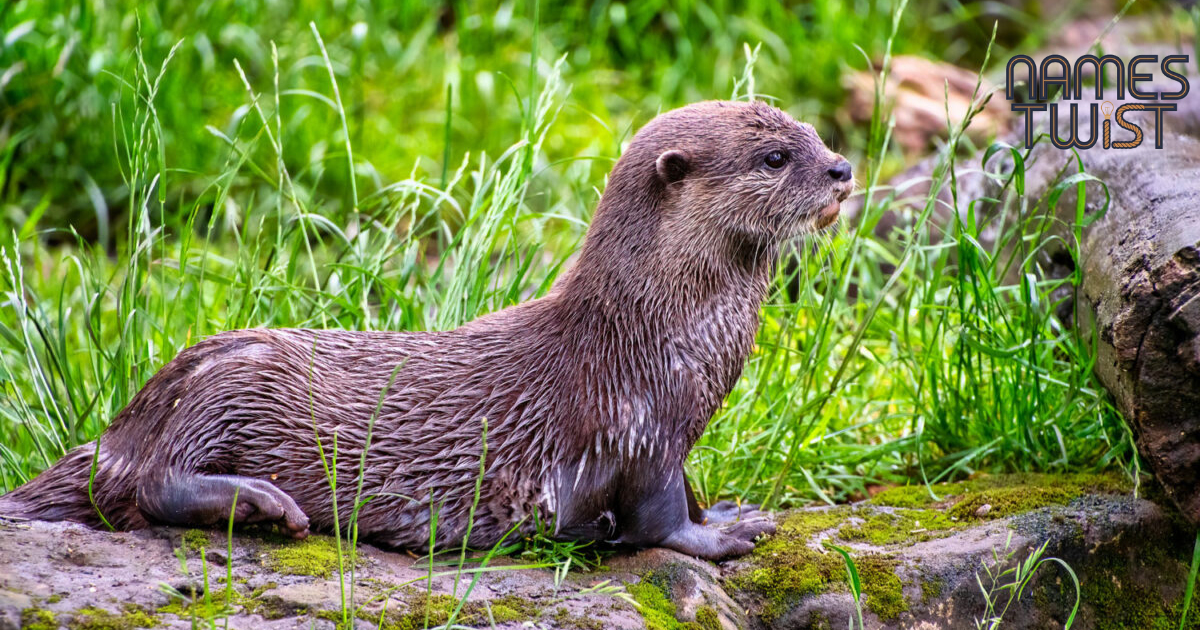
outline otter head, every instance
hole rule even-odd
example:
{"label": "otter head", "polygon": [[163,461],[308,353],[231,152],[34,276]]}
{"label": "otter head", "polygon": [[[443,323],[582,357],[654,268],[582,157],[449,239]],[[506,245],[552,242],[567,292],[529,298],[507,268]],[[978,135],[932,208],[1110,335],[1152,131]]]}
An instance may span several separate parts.
{"label": "otter head", "polygon": [[590,277],[596,287],[620,284],[632,291],[647,291],[647,278],[698,295],[730,278],[729,272],[740,269],[758,273],[774,264],[780,244],[795,236],[827,227],[837,219],[840,204],[853,189],[850,163],[826,147],[811,125],[800,123],[782,111],[765,103],[712,101],[694,104],[659,115],[636,134],[613,170],[590,227],[576,274]]}
{"label": "otter head", "polygon": [[840,204],[852,191],[852,170],[849,162],[826,147],[811,125],[798,122],[783,111],[761,102],[705,102],[678,109],[660,116],[637,135],[631,148],[655,153],[655,174],[667,195],[695,214],[692,218],[728,232],[766,243],[778,242],[807,231],[815,231],[831,225],[838,216]]}
{"label": "otter head", "polygon": [[811,125],[800,123],[781,110],[761,102],[710,101],[691,105],[659,115],[637,134],[614,170],[607,194],[636,194],[644,203],[653,199],[660,215],[654,219],[674,225],[695,237],[721,234],[763,245],[774,245],[802,233],[819,230],[832,224],[838,216],[840,204],[853,190],[851,164],[825,146]]}

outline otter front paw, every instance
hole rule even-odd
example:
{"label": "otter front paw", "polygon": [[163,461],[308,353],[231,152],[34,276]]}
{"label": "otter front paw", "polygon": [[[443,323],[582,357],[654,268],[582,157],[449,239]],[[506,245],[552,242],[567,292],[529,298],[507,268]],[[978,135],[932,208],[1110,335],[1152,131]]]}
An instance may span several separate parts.
{"label": "otter front paw", "polygon": [[773,535],[776,531],[776,525],[772,519],[764,517],[758,517],[751,519],[744,519],[728,525],[718,527],[719,531],[738,539],[751,542],[762,536]]}
{"label": "otter front paw", "polygon": [[751,520],[743,520],[722,528],[699,525],[689,521],[685,526],[670,535],[661,544],[665,547],[704,559],[716,561],[745,555],[754,549],[756,540],[759,536],[773,534],[776,529],[773,522],[764,517]]}

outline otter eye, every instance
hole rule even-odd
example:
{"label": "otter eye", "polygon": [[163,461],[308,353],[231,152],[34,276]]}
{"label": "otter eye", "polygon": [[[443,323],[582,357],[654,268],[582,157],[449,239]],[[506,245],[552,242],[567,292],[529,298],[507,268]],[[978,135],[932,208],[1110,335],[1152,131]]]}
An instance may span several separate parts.
{"label": "otter eye", "polygon": [[765,158],[765,164],[772,169],[781,169],[787,162],[789,157],[788,154],[782,151],[771,151]]}

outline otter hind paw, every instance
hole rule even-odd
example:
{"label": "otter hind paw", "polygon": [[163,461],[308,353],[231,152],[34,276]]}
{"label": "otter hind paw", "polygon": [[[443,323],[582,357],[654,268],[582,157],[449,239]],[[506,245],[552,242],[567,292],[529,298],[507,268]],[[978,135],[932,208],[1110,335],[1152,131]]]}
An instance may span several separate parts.
{"label": "otter hind paw", "polygon": [[293,499],[273,484],[264,480],[231,475],[167,474],[162,477],[144,482],[138,491],[138,505],[149,519],[157,522],[184,526],[217,525],[228,521],[233,506],[233,521],[240,524],[274,523],[294,538],[304,538],[309,534],[309,519]]}
{"label": "otter hind paw", "polygon": [[[309,519],[291,497],[269,482],[255,479],[244,479],[246,485],[239,489],[238,504],[235,510],[234,521],[238,523],[275,523],[283,531],[294,538],[301,539],[307,537],[309,530]],[[242,502],[243,495],[248,500]]]}

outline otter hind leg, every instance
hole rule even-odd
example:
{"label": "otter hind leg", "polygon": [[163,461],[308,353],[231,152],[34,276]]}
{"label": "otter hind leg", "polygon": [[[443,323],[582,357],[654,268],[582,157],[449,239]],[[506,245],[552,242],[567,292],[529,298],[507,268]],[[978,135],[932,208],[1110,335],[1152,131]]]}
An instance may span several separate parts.
{"label": "otter hind leg", "polygon": [[[740,512],[741,518],[721,527],[696,522],[697,513],[704,514],[696,505],[693,492],[680,469],[668,479],[663,487],[632,487],[620,520],[621,542],[642,546],[661,546],[704,559],[717,560],[744,555],[752,551],[759,536],[774,533],[776,528],[772,521],[756,511],[756,518],[748,518],[748,512]],[[724,516],[727,510],[719,512]]]}
{"label": "otter hind leg", "polygon": [[138,489],[138,506],[150,520],[177,525],[213,525],[228,521],[236,494],[237,502],[233,517],[235,523],[275,522],[294,537],[302,538],[308,535],[308,518],[292,498],[268,481],[239,476],[168,473],[165,477],[144,481]]}

